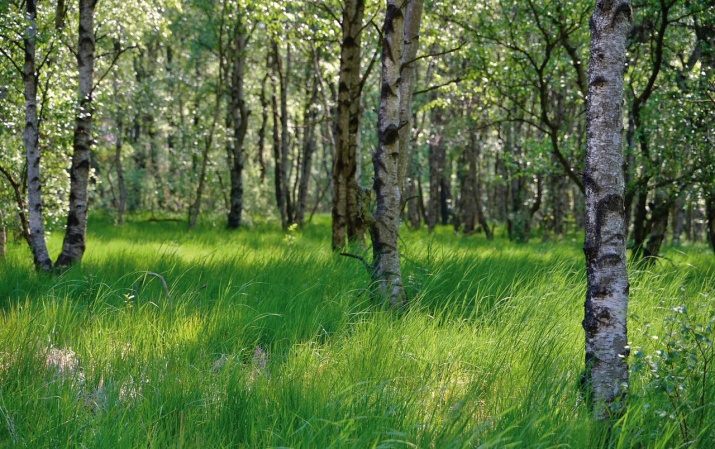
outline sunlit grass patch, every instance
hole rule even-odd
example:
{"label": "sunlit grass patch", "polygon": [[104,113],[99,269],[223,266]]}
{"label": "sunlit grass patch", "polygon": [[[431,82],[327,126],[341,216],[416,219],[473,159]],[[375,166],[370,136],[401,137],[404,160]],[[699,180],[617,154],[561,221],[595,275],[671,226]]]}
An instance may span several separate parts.
{"label": "sunlit grass patch", "polygon": [[[12,246],[0,286],[0,445],[23,447],[385,447],[676,447],[688,441],[706,442],[713,438],[713,409],[705,407],[701,427],[699,409],[664,408],[668,397],[655,390],[652,371],[634,368],[638,360],[655,360],[674,324],[683,325],[682,305],[693,313],[691,322],[706,322],[713,310],[715,259],[700,247],[666,251],[667,259],[646,270],[632,266],[629,329],[633,349],[630,406],[610,439],[603,439],[579,392],[584,343],[582,327],[585,280],[583,257],[578,241],[537,243],[520,246],[501,240],[487,241],[478,235],[466,238],[441,227],[435,234],[407,231],[403,235],[403,269],[411,306],[402,311],[386,311],[372,304],[366,290],[371,278],[359,261],[334,255],[330,250],[328,225],[287,232],[270,227],[232,232],[208,227],[187,233],[180,223],[130,223],[122,229],[94,219],[85,264],[54,277],[32,272],[24,246]],[[683,378],[684,391],[693,392],[698,383]],[[704,391],[709,399],[715,391],[710,376]]]}

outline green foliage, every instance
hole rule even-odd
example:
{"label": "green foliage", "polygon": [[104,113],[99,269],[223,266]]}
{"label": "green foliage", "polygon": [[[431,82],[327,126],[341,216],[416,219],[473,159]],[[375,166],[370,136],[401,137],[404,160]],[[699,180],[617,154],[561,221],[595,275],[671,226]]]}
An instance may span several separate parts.
{"label": "green foliage", "polygon": [[713,367],[715,360],[715,349],[712,342],[715,337],[715,312],[710,304],[694,304],[699,310],[690,313],[687,306],[673,307],[664,321],[664,334],[661,336],[653,335],[654,344],[650,345],[648,354],[643,349],[636,352],[636,362],[633,368],[634,372],[643,371],[646,375],[642,396],[654,403],[644,403],[644,408],[664,420],[676,423],[682,440],[697,445],[712,441],[715,436],[715,430],[712,426],[715,416],[712,405],[715,386]]}

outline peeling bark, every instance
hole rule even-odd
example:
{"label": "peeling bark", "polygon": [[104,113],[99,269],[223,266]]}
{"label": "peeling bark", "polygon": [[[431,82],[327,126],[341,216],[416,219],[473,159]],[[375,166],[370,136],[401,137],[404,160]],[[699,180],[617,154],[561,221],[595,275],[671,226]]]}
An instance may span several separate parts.
{"label": "peeling bark", "polygon": [[583,377],[585,389],[592,402],[594,415],[599,420],[618,412],[610,406],[626,394],[628,383],[628,342],[626,321],[629,285],[626,263],[626,236],[624,194],[623,152],[621,139],[622,122],[623,74],[625,62],[626,37],[632,18],[631,0],[600,0],[591,19],[591,55],[587,112],[588,129],[586,163],[584,182],[586,193],[586,229],[584,251],[586,257],[587,279],[588,284],[583,325],[586,339],[585,371]]}

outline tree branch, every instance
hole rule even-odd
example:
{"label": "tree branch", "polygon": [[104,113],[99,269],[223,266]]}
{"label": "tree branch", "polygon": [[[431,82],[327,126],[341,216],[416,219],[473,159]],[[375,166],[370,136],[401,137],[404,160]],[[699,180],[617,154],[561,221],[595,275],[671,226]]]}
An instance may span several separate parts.
{"label": "tree branch", "polygon": [[139,48],[135,45],[127,47],[114,52],[114,56],[109,66],[105,72],[97,81],[93,86],[91,90],[91,94],[97,88],[113,68],[121,54],[132,49]]}
{"label": "tree branch", "polygon": [[23,74],[24,71],[19,67],[19,66],[5,50],[3,47],[0,47],[0,53],[9,61],[19,74]]}
{"label": "tree branch", "polygon": [[342,256],[356,259],[363,263],[369,274],[372,274],[373,270],[373,267],[362,256],[343,252],[338,255]]}
{"label": "tree branch", "polygon": [[422,55],[418,56],[411,60],[403,63],[402,66],[406,66],[411,64],[422,59],[426,59],[427,58],[440,56],[452,53],[458,51],[466,45],[466,41],[462,41],[457,47],[446,50],[440,52]]}
{"label": "tree branch", "polygon": [[458,83],[462,81],[462,77],[458,77],[456,78],[441,84],[431,86],[427,88],[414,92],[413,96],[414,95],[422,94],[430,92],[434,90],[436,90],[449,85]]}

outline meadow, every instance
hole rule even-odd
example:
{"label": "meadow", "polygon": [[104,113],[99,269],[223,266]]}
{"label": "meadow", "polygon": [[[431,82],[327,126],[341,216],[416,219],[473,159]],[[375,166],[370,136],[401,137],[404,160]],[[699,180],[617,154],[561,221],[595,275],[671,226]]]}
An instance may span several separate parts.
{"label": "meadow", "polygon": [[[712,341],[715,330],[715,257],[704,244],[664,248],[664,258],[651,266],[632,266],[629,318],[631,389],[620,418],[605,432],[603,423],[594,422],[578,386],[584,358],[583,311],[585,275],[581,236],[517,246],[499,235],[492,242],[479,235],[464,238],[443,227],[432,233],[402,229],[403,272],[410,303],[406,310],[386,310],[372,303],[367,292],[370,276],[360,262],[330,252],[330,226],[325,216],[305,229],[285,231],[267,224],[232,232],[207,225],[187,233],[184,223],[137,220],[116,228],[107,217],[91,217],[84,265],[53,276],[35,273],[26,244],[11,244],[0,275],[0,447],[174,448],[269,447],[312,448],[596,448],[642,448],[715,447],[715,363]],[[60,235],[50,237],[51,254],[58,254]]]}

